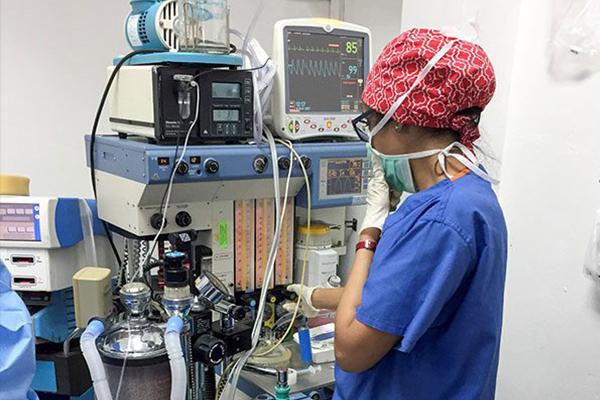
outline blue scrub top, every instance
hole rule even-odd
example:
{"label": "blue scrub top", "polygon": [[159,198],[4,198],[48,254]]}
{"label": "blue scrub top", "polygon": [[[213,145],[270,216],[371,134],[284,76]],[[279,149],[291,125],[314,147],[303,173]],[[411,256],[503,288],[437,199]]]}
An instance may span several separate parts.
{"label": "blue scrub top", "polygon": [[37,400],[37,395],[30,388],[36,369],[35,356],[35,339],[30,315],[25,305],[17,293],[11,289],[12,278],[4,263],[0,259],[0,400]]}
{"label": "blue scrub top", "polygon": [[502,211],[490,184],[474,174],[470,173],[455,181],[445,180],[424,191],[412,195],[386,220],[356,315],[359,321],[378,330],[402,337],[401,341],[374,366],[363,373],[349,373],[336,366],[336,387],[334,399],[452,400],[494,399],[499,353],[507,252],[507,231]]}

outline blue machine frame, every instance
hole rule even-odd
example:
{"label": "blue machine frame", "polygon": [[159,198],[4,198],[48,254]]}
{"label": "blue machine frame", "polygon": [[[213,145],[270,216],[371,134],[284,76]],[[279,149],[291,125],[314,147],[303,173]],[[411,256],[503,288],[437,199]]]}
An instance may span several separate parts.
{"label": "blue machine frame", "polygon": [[[272,178],[273,174],[271,156],[268,144],[242,144],[240,145],[207,145],[189,146],[184,160],[190,167],[187,174],[175,176],[174,183],[194,183],[248,179],[263,179]],[[96,136],[95,153],[95,169],[147,185],[168,183],[172,166],[176,162],[175,146],[165,146],[129,139],[121,139],[117,136]],[[359,195],[351,194],[334,198],[322,198],[319,194],[319,187],[322,174],[320,160],[326,159],[360,158],[367,161],[367,152],[364,142],[347,142],[317,143],[298,143],[293,146],[301,156],[306,156],[312,161],[308,171],[311,188],[312,208],[324,208],[366,204],[366,190]],[[256,172],[252,166],[257,156],[263,156],[268,160],[266,168],[262,173]],[[204,166],[210,160],[218,161],[220,169],[214,174],[207,173]],[[306,187],[297,196],[297,205],[306,207],[308,203]],[[366,189],[368,163],[364,162],[362,170],[362,189]],[[278,156],[289,157],[290,151],[283,146],[277,145]],[[296,162],[292,171],[292,177],[301,177],[303,173]],[[86,145],[89,165],[90,136],[86,136]],[[288,170],[280,170],[280,177],[287,177]],[[181,146],[178,155],[182,151]]]}

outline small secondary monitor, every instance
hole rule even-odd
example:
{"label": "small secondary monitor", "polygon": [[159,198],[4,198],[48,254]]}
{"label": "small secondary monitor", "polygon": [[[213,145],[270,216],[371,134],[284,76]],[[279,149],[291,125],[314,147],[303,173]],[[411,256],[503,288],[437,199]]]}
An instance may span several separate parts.
{"label": "small secondary monitor", "polygon": [[355,138],[351,122],[352,118],[361,113],[361,95],[370,66],[370,34],[369,29],[340,21],[317,19],[279,21],[275,26],[273,59],[277,67],[273,99],[272,114],[273,127],[278,135],[293,140],[330,137]]}

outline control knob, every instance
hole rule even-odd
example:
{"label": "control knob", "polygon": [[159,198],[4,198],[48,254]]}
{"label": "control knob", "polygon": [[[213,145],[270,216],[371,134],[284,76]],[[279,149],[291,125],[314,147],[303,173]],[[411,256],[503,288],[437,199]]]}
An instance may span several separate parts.
{"label": "control knob", "polygon": [[306,170],[310,169],[312,165],[312,160],[308,157],[303,155],[302,157],[301,155],[301,160],[302,164]]}
{"label": "control knob", "polygon": [[203,334],[195,342],[193,346],[193,353],[196,359],[202,363],[215,366],[221,363],[225,355],[225,343],[221,340],[209,334]]}
{"label": "control knob", "polygon": [[280,169],[285,170],[289,169],[290,167],[290,159],[286,157],[280,157],[278,160],[278,165]]}
{"label": "control knob", "polygon": [[266,168],[268,163],[268,159],[264,156],[260,155],[255,158],[253,162],[253,169],[258,173],[262,173],[264,172]]}
{"label": "control knob", "polygon": [[205,168],[208,173],[213,174],[217,173],[219,170],[219,164],[216,160],[212,159],[207,159],[205,163]]}
{"label": "control knob", "polygon": [[176,172],[177,174],[182,175],[186,175],[189,171],[189,167],[187,163],[183,161],[181,161],[178,166]]}
{"label": "control knob", "polygon": [[[156,230],[160,230],[163,223],[162,221],[163,219],[163,215],[159,213],[156,213],[151,216],[150,223],[150,225]],[[167,219],[165,217],[164,226],[165,227],[166,227],[168,223]]]}
{"label": "control knob", "polygon": [[178,226],[182,227],[186,227],[192,224],[192,218],[189,213],[185,211],[180,211],[182,212],[177,213],[175,217],[175,221]]}

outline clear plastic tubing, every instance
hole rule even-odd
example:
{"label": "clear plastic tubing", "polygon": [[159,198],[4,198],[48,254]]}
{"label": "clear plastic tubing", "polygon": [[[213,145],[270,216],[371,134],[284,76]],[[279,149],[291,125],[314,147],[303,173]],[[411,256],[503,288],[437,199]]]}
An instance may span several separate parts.
{"label": "clear plastic tubing", "polygon": [[170,400],[186,400],[187,384],[187,373],[185,361],[183,355],[180,337],[184,324],[183,320],[178,316],[173,316],[168,320],[165,335],[165,344],[170,362],[171,374],[171,387]]}
{"label": "clear plastic tubing", "polygon": [[80,343],[84,358],[88,366],[93,384],[95,394],[98,400],[112,400],[112,395],[108,383],[105,370],[96,345],[96,340],[103,332],[105,328],[103,323],[98,320],[92,320],[88,325],[81,337]]}

